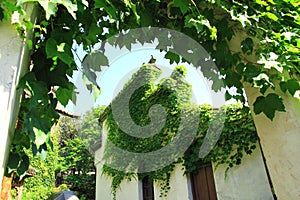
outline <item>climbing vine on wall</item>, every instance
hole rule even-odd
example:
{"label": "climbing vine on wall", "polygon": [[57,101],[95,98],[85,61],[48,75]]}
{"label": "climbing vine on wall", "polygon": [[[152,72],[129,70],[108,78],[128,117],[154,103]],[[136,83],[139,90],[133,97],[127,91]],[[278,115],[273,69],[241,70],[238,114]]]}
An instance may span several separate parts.
{"label": "climbing vine on wall", "polygon": [[[116,192],[122,180],[126,179],[130,180],[136,176],[140,179],[146,176],[160,184],[161,188],[161,196],[166,196],[170,187],[169,180],[176,164],[184,164],[186,174],[195,172],[200,163],[213,162],[217,165],[224,164],[229,168],[240,164],[242,159],[245,154],[251,154],[256,145],[258,139],[255,128],[249,109],[240,105],[232,105],[224,106],[217,110],[208,105],[197,106],[190,102],[192,95],[191,85],[185,81],[185,73],[186,69],[182,66],[176,67],[170,77],[164,78],[158,84],[154,82],[162,72],[155,67],[146,65],[141,67],[125,85],[121,92],[116,97],[102,115],[105,116],[105,123],[107,131],[107,140],[112,142],[115,145],[125,151],[145,154],[144,160],[131,155],[131,153],[118,155],[110,145],[105,146],[104,160],[113,160],[113,164],[104,165],[103,169],[103,173],[112,177],[112,193],[116,199]],[[143,126],[152,123],[149,119],[149,115],[162,114],[157,112],[149,114],[149,109],[156,104],[162,105],[166,110],[166,121],[160,131],[152,136],[144,138],[131,136],[126,130],[133,132],[134,126],[130,123],[126,123],[127,127],[120,128],[120,122],[116,120],[114,113],[112,109],[122,110],[124,106],[125,96],[128,95],[128,90],[142,80],[147,80],[143,87],[141,87],[131,96],[129,106],[130,116],[136,125]],[[175,137],[179,137],[183,128],[189,132],[193,131],[193,115],[197,115],[197,132],[194,136],[192,143],[182,155],[177,155],[177,151],[163,152],[169,156],[176,158],[165,166],[159,167],[152,170],[144,171],[147,166],[159,159],[159,163],[163,163],[166,158],[162,155],[151,160],[146,154],[163,148],[171,144]],[[212,150],[209,154],[202,158],[199,156],[200,148],[203,144],[205,138],[211,138],[218,137],[216,131],[218,127],[223,128],[219,138],[216,144],[212,143]],[[135,172],[126,173],[124,170],[119,170],[110,166],[120,166],[126,162],[126,168],[136,165]],[[221,117],[226,112],[225,120],[215,120]],[[207,134],[212,126],[215,131]],[[184,120],[188,121],[182,126]],[[183,141],[178,145],[184,145]],[[128,113],[122,112],[124,116]],[[186,134],[183,137],[191,136]],[[154,131],[154,127],[149,130]]]}

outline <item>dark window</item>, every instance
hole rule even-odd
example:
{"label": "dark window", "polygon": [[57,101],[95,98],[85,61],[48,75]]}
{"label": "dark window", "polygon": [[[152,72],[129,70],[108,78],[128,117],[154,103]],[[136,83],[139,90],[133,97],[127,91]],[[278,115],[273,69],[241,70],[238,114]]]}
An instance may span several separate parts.
{"label": "dark window", "polygon": [[217,198],[214,180],[213,172],[211,164],[207,164],[203,164],[198,168],[197,172],[191,174],[191,181],[192,185],[193,199],[196,200],[216,200]]}
{"label": "dark window", "polygon": [[154,200],[154,194],[153,181],[148,177],[150,176],[145,176],[142,180],[143,197],[143,200]]}

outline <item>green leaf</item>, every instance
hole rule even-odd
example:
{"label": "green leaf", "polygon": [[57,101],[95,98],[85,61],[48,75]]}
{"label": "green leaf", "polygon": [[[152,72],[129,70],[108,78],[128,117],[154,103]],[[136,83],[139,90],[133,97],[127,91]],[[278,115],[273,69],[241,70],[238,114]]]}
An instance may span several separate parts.
{"label": "green leaf", "polygon": [[253,50],[254,44],[252,39],[248,37],[249,38],[247,38],[241,42],[241,46],[243,53],[250,54],[251,54]]}
{"label": "green leaf", "polygon": [[71,65],[74,61],[72,57],[66,52],[65,51],[63,52],[59,52],[58,57],[59,59],[69,66],[71,66]]}
{"label": "green leaf", "polygon": [[30,148],[30,140],[28,136],[29,135],[27,135],[20,131],[15,131],[14,138],[12,142],[13,142],[13,144],[24,146],[26,148]]}
{"label": "green leaf", "polygon": [[260,0],[259,0],[254,1],[258,4],[265,6],[268,6],[268,3],[264,2],[266,1]]}
{"label": "green leaf", "polygon": [[90,85],[91,83],[95,85],[96,87],[100,89],[100,87],[97,82],[97,76],[95,72],[91,70],[92,69],[88,66],[90,65],[84,64],[83,67],[83,78],[86,84],[86,85]]}
{"label": "green leaf", "polygon": [[242,86],[240,79],[241,81],[241,75],[237,74],[239,73],[234,72],[230,69],[228,69],[226,74],[225,81],[227,86],[230,87],[234,86],[238,88]]}
{"label": "green leaf", "polygon": [[57,51],[57,43],[55,39],[51,38],[49,38],[46,43],[46,50],[47,58],[51,58],[57,56],[58,52]]}
{"label": "green leaf", "polygon": [[97,8],[101,8],[105,10],[109,15],[112,20],[116,20],[118,19],[116,14],[117,12],[117,10],[110,1],[106,0],[95,0],[95,2],[94,7]]}
{"label": "green leaf", "polygon": [[39,129],[38,129],[35,127],[33,127],[33,129],[35,136],[35,143],[37,147],[38,148],[47,141],[48,137],[48,134],[47,134],[43,131]]}
{"label": "green leaf", "polygon": [[297,92],[296,91],[300,90],[300,83],[298,81],[294,80],[290,79],[292,80],[288,80],[287,82],[282,82],[280,83],[280,87],[283,92],[289,91],[291,95],[293,95]]}
{"label": "green leaf", "polygon": [[47,87],[45,83],[46,82],[38,81],[33,81],[29,82],[29,80],[26,84],[32,95],[32,97],[30,99],[30,106],[33,107],[39,105],[42,101],[46,106],[48,103],[48,92]]}
{"label": "green leaf", "polygon": [[143,27],[147,27],[153,24],[153,20],[152,16],[149,12],[148,10],[144,10],[144,11],[140,13],[140,18],[141,16],[140,22],[141,20],[141,26]]}
{"label": "green leaf", "polygon": [[244,63],[240,63],[235,67],[236,71],[240,74],[243,74],[246,66]]}
{"label": "green leaf", "polygon": [[210,28],[210,25],[208,21],[203,18],[205,17],[201,16],[195,16],[194,14],[190,14],[185,17],[185,23],[184,27],[190,28],[195,27],[198,33],[202,31],[203,27],[206,26]]}
{"label": "green leaf", "polygon": [[45,161],[45,160],[47,156],[47,151],[46,151],[43,149],[42,148],[40,155],[41,160],[44,161]]}
{"label": "green leaf", "polygon": [[245,80],[249,82],[251,82],[252,81],[254,77],[256,77],[260,74],[260,70],[254,65],[248,63],[248,64],[245,65],[246,68],[244,70]]}
{"label": "green leaf", "polygon": [[4,18],[4,11],[2,7],[0,7],[0,20],[1,22]]}
{"label": "green leaf", "polygon": [[87,38],[93,43],[97,43],[98,42],[98,38],[97,36],[102,34],[102,30],[98,25],[96,21],[92,21],[90,25],[87,29],[88,34]]}
{"label": "green leaf", "polygon": [[136,21],[139,25],[140,21],[140,16],[138,14],[136,10],[136,5],[131,2],[131,0],[124,0],[125,5],[131,9],[134,14],[136,18]]}
{"label": "green leaf", "polygon": [[94,95],[94,100],[95,102],[101,93],[101,89],[99,88],[94,85],[92,85],[93,90],[94,94],[93,97]]}
{"label": "green leaf", "polygon": [[268,18],[274,20],[274,21],[278,21],[278,17],[274,14],[270,12],[267,12],[266,14]]}
{"label": "green leaf", "polygon": [[173,3],[174,7],[176,7],[180,8],[180,12],[181,11],[183,15],[188,11],[190,7],[189,5],[189,1],[187,0],[174,0]]}
{"label": "green leaf", "polygon": [[34,72],[30,71],[26,73],[20,80],[18,84],[17,90],[18,89],[25,89],[27,87],[26,83],[29,82],[35,81],[36,80]]}
{"label": "green leaf", "polygon": [[213,82],[212,87],[213,91],[217,92],[223,88],[224,88],[224,83],[222,79],[216,78],[211,79],[213,80]]}
{"label": "green leaf", "polygon": [[60,4],[64,5],[70,14],[75,20],[76,18],[77,5],[72,3],[72,1],[70,0],[57,0],[57,3]]}
{"label": "green leaf", "polygon": [[71,83],[69,88],[67,88],[59,87],[56,91],[56,96],[59,102],[64,106],[66,106],[68,104],[69,100],[74,101],[74,95],[75,97],[74,89],[74,85],[72,84]]}
{"label": "green leaf", "polygon": [[285,109],[282,98],[278,95],[274,93],[271,93],[266,96],[267,97],[261,96],[257,97],[257,98],[253,105],[254,107],[254,113],[256,114],[260,114],[262,111],[269,119],[273,120],[275,113],[276,110],[279,111],[285,112]]}
{"label": "green leaf", "polygon": [[17,170],[17,174],[20,178],[21,179],[25,176],[27,171],[29,167],[29,157],[27,155],[23,155],[22,158],[22,160]]}
{"label": "green leaf", "polygon": [[32,152],[33,156],[37,155],[38,151],[36,144],[32,143]]}
{"label": "green leaf", "polygon": [[89,55],[86,56],[83,61],[82,64],[83,67],[89,69],[89,70],[92,69],[95,71],[101,71],[101,66],[108,66],[109,64],[107,57],[103,53],[99,51],[94,51],[96,52],[93,52]]}
{"label": "green leaf", "polygon": [[180,56],[172,52],[168,51],[165,55],[165,58],[170,60],[170,64],[173,64],[174,62],[178,64],[180,61]]}
{"label": "green leaf", "polygon": [[32,40],[28,39],[30,40],[27,40],[28,49],[31,50],[32,50],[33,44]]}
{"label": "green leaf", "polygon": [[16,170],[17,170],[19,163],[21,158],[20,157],[17,153],[10,153],[8,163],[7,165],[8,169],[8,173],[10,173]]}

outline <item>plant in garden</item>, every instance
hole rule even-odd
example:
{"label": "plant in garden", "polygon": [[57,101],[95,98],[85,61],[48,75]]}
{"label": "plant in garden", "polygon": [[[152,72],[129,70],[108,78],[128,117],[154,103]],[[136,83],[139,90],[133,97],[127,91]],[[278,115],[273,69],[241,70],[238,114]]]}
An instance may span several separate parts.
{"label": "plant in garden", "polygon": [[64,181],[70,185],[70,189],[77,192],[79,197],[83,197],[83,196],[87,199],[95,199],[95,177],[94,156],[89,150],[91,145],[92,145],[96,142],[100,141],[100,137],[101,129],[99,125],[98,118],[100,114],[104,109],[104,107],[95,107],[85,113],[82,119],[74,119],[67,117],[61,117],[59,124],[60,128],[59,135],[59,153],[61,160],[60,171],[66,175],[66,179]]}
{"label": "plant in garden", "polygon": [[59,150],[62,157],[62,166],[61,170],[68,174],[65,181],[70,185],[70,189],[77,192],[79,197],[85,195],[89,199],[95,199],[95,174],[94,159],[81,139],[82,138],[76,138],[65,142],[66,146]]}
{"label": "plant in garden", "polygon": [[53,151],[48,151],[47,156],[42,154],[38,156],[33,157],[31,151],[29,150],[26,151],[27,155],[29,156],[31,168],[34,168],[37,172],[35,176],[30,178],[25,179],[24,184],[23,195],[23,199],[29,199],[36,200],[47,199],[52,194],[54,189],[55,175],[55,170],[59,167],[61,159],[58,153],[59,149],[58,141],[58,137],[57,133],[52,135],[53,147]]}

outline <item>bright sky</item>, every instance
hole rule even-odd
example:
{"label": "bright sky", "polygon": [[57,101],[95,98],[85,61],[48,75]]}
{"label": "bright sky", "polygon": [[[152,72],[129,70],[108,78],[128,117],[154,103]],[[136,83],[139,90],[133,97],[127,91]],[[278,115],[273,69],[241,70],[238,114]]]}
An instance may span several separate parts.
{"label": "bright sky", "polygon": [[[101,88],[101,93],[95,103],[93,94],[90,94],[83,82],[81,73],[74,73],[73,80],[77,88],[77,101],[76,106],[69,102],[66,108],[69,111],[76,114],[82,114],[96,105],[108,105],[114,97],[122,88],[123,84],[127,82],[131,77],[131,76],[143,63],[147,63],[153,54],[156,58],[156,65],[163,70],[163,72],[160,78],[171,75],[172,70],[177,64],[173,63],[171,66],[168,60],[164,58],[164,53],[155,49],[153,45],[144,46],[136,45],[138,46],[133,46],[131,52],[124,48],[120,50],[116,49],[108,48],[105,54],[109,54],[109,58],[110,66],[105,68],[101,74],[97,77],[97,81]],[[224,93],[215,93],[211,91],[211,83],[207,82],[200,71],[193,66],[186,63],[179,63],[178,65],[184,65],[187,69],[187,81],[192,84],[193,94],[193,101],[198,105],[206,103],[218,107],[225,104]],[[80,48],[78,54],[81,59],[85,56]],[[76,60],[77,64],[80,64],[79,60]]]}

